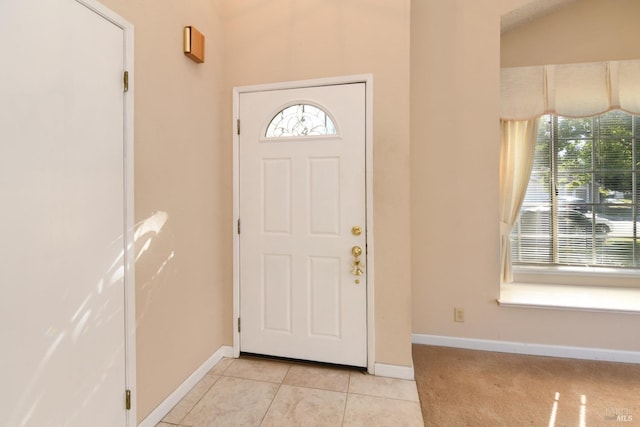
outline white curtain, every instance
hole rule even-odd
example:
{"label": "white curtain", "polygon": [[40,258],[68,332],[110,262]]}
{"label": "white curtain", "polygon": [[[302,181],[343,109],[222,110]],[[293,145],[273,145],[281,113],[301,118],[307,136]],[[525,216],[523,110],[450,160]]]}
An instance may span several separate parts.
{"label": "white curtain", "polygon": [[504,120],[500,123],[502,128],[501,137],[500,183],[500,227],[501,239],[500,254],[502,274],[502,282],[507,283],[512,281],[510,234],[519,214],[526,192],[533,163],[539,118],[534,119],[520,121],[510,120]]}
{"label": "white curtain", "polygon": [[622,110],[632,114],[640,114],[640,60],[635,60],[588,63],[506,68],[501,69],[501,119],[506,120],[526,120],[550,113],[571,117],[585,117],[601,114],[614,109]]}

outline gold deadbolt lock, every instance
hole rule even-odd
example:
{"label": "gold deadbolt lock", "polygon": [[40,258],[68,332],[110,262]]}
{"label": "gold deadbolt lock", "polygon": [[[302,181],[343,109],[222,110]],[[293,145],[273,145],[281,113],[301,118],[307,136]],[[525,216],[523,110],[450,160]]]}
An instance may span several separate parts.
{"label": "gold deadbolt lock", "polygon": [[351,230],[353,236],[358,236],[362,234],[362,230],[361,227],[357,226],[353,226]]}
{"label": "gold deadbolt lock", "polygon": [[364,275],[364,266],[361,262],[359,258],[362,254],[362,250],[361,247],[357,246],[353,246],[351,251],[354,258],[352,267],[352,274],[355,276],[360,276]]}

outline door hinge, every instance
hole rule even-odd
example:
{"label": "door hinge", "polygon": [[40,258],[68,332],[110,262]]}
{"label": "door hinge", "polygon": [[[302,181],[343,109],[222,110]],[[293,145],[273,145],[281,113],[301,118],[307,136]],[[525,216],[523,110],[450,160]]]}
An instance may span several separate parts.
{"label": "door hinge", "polygon": [[242,332],[241,331],[241,321],[239,317],[237,322],[238,328],[238,333]]}
{"label": "door hinge", "polygon": [[240,135],[240,119],[237,119],[237,134]]}
{"label": "door hinge", "polygon": [[125,392],[125,404],[126,410],[130,410],[131,408],[131,392],[128,388]]}
{"label": "door hinge", "polygon": [[239,218],[237,221],[237,234],[239,235],[241,231],[240,220]]}
{"label": "door hinge", "polygon": [[128,71],[124,71],[123,77],[124,91],[125,92],[127,92],[129,89],[129,75]]}

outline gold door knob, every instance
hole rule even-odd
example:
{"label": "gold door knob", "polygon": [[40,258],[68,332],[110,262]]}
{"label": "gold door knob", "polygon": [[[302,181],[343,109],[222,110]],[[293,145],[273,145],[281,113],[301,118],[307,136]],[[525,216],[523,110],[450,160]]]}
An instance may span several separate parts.
{"label": "gold door knob", "polygon": [[357,226],[353,226],[351,230],[351,231],[354,236],[358,236],[361,235],[362,231],[361,227]]}
{"label": "gold door knob", "polygon": [[362,254],[362,250],[361,247],[357,246],[353,246],[352,249],[352,255],[357,258],[358,257]]}

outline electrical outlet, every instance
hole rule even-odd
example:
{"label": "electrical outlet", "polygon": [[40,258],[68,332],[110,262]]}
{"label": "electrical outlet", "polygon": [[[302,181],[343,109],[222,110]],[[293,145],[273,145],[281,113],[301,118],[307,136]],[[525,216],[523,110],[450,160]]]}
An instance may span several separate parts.
{"label": "electrical outlet", "polygon": [[465,317],[464,308],[459,307],[455,307],[454,310],[454,321],[457,322],[463,322],[465,321]]}

